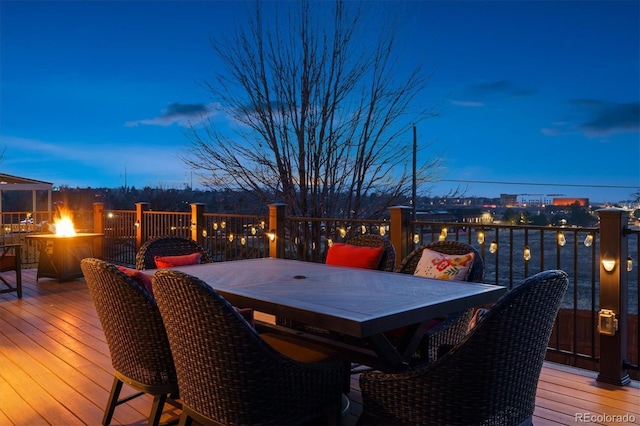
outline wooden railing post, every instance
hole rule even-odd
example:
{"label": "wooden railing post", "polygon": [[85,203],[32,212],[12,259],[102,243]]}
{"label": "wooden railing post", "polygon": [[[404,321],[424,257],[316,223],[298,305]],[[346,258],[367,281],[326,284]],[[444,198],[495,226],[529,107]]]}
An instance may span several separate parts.
{"label": "wooden railing post", "polygon": [[628,276],[626,264],[628,252],[627,229],[629,214],[627,210],[615,208],[597,210],[600,220],[600,237],[599,256],[600,288],[599,292],[600,302],[600,311],[598,315],[598,325],[600,341],[600,353],[598,381],[619,385],[626,385],[630,383],[630,377],[625,367],[627,352],[628,306]]}
{"label": "wooden railing post", "polygon": [[202,231],[205,227],[204,213],[206,204],[202,203],[191,203],[191,238],[199,243],[204,246],[206,245],[204,237]]}
{"label": "wooden railing post", "polygon": [[269,256],[275,258],[284,258],[285,236],[285,210],[286,204],[282,203],[269,204],[269,226],[268,235],[274,234],[275,238],[269,238]]}
{"label": "wooden railing post", "polygon": [[150,210],[150,204],[145,202],[137,202],[136,205],[136,220],[135,224],[136,230],[136,252],[138,251],[144,242],[148,239],[147,230],[144,221],[145,220],[143,212]]}
{"label": "wooden railing post", "polygon": [[407,206],[394,206],[389,208],[390,214],[390,240],[396,251],[396,268],[401,262],[410,252],[408,244],[409,238],[409,225],[411,217],[412,208]]}
{"label": "wooden railing post", "polygon": [[[103,213],[104,207],[104,203],[100,202],[95,202],[97,203],[93,203],[93,233],[104,234],[104,218]],[[93,238],[93,244],[92,249],[93,257],[103,259],[103,248],[104,238]]]}
{"label": "wooden railing post", "polygon": [[104,216],[103,218],[104,203],[100,202],[95,202],[97,203],[93,203],[93,233],[104,233]]}

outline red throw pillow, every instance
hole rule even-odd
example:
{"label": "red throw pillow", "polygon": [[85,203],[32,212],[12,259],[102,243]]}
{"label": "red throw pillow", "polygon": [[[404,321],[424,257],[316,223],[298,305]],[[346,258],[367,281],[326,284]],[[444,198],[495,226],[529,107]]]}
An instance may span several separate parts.
{"label": "red throw pillow", "polygon": [[125,266],[116,266],[118,269],[136,281],[139,285],[147,290],[153,298],[152,282],[150,276],[149,276],[141,271],[124,267]]}
{"label": "red throw pillow", "polygon": [[367,269],[377,269],[381,259],[384,247],[366,247],[352,245],[344,243],[333,243],[328,251],[325,263],[330,265],[345,266]]}
{"label": "red throw pillow", "polygon": [[172,267],[199,264],[201,263],[201,253],[193,253],[188,255],[170,256],[155,256],[154,259],[157,268],[168,268]]}

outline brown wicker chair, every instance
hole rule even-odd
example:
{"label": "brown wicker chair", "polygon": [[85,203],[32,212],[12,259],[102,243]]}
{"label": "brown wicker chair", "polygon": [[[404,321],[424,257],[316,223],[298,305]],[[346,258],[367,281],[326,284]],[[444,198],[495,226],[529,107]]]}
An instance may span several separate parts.
{"label": "brown wicker chair", "polygon": [[272,348],[235,310],[226,300],[201,280],[178,271],[160,269],[153,276],[154,293],[164,321],[175,362],[183,407],[181,424],[190,424],[192,420],[205,424],[273,424],[280,425],[302,423],[322,415],[328,416],[329,422],[340,422],[342,361],[334,361],[307,363],[295,361]]}
{"label": "brown wicker chair", "polygon": [[[436,360],[438,352],[438,348],[442,346],[450,347],[458,343],[467,334],[474,312],[474,308],[466,311],[449,315],[435,326],[427,331],[414,358],[417,363]],[[453,255],[460,255],[473,252],[474,256],[473,263],[468,273],[466,281],[475,282],[484,282],[484,264],[480,253],[471,245],[456,241],[437,241],[420,246],[405,257],[401,263],[395,271],[400,273],[413,274],[421,257],[423,250],[427,248],[441,253]]]}
{"label": "brown wicker chair", "polygon": [[[109,349],[114,370],[114,379],[102,424],[108,425],[117,406],[145,393],[152,394],[154,398],[148,422],[149,425],[158,425],[165,401],[179,407],[181,405],[167,395],[178,396],[178,381],[169,344],[160,313],[154,300],[148,291],[135,281],[120,271],[113,265],[98,259],[86,258],[81,261],[81,268],[103,329]],[[138,392],[136,394],[119,399],[123,382]]]}
{"label": "brown wicker chair", "polygon": [[420,366],[406,372],[387,374],[379,372],[369,372],[361,374],[360,381],[364,410],[359,424],[453,425],[514,425],[531,424],[538,380],[555,319],[568,284],[567,274],[561,270],[541,272],[527,279],[503,296],[488,312],[462,341],[434,363]]}
{"label": "brown wicker chair", "polygon": [[207,250],[196,241],[176,236],[161,236],[149,240],[143,244],[136,254],[136,269],[142,270],[145,269],[156,269],[155,259],[154,261],[155,256],[173,256],[186,255],[199,252],[201,255],[201,263],[212,263],[211,257]]}

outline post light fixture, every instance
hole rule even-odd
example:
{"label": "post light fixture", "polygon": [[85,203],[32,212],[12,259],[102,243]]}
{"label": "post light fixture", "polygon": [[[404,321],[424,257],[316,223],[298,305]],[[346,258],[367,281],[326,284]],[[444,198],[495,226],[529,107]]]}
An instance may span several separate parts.
{"label": "post light fixture", "polygon": [[134,225],[137,229],[138,228],[140,227],[140,221],[138,220],[137,219]]}
{"label": "post light fixture", "polygon": [[361,232],[362,234],[366,234],[367,230],[366,226],[365,225],[361,225]]}
{"label": "post light fixture", "polygon": [[338,228],[339,233],[341,238],[345,238],[346,234],[346,229],[342,227],[340,228]]}
{"label": "post light fixture", "polygon": [[592,245],[594,237],[592,233],[590,233],[585,237],[584,244],[587,247],[593,246]]}
{"label": "post light fixture", "polygon": [[601,262],[606,272],[612,272],[615,268],[616,264],[616,260],[612,253],[608,251],[604,253],[604,255]]}
{"label": "post light fixture", "polygon": [[205,239],[206,238],[208,234],[206,229],[203,229],[202,231],[202,235]]}
{"label": "post light fixture", "polygon": [[233,232],[232,234],[231,232],[228,236],[228,238],[229,242],[233,242],[234,238]]}
{"label": "post light fixture", "polygon": [[523,257],[525,261],[529,261],[531,258],[531,252],[529,246],[525,246],[523,254]]}
{"label": "post light fixture", "polygon": [[327,246],[330,247],[333,245],[333,240],[330,238],[328,238],[327,241]]}
{"label": "post light fixture", "polygon": [[445,240],[448,235],[448,229],[445,227],[444,226],[441,230],[441,236],[445,236],[444,237]]}
{"label": "post light fixture", "polygon": [[559,231],[557,235],[557,241],[558,245],[562,247],[566,245],[566,239],[563,232],[561,231]]}
{"label": "post light fixture", "polygon": [[217,230],[218,228],[218,223],[216,222],[214,222],[212,226],[214,230]]}
{"label": "post light fixture", "polygon": [[420,235],[417,233],[416,232],[413,236],[413,242],[414,244],[418,244],[420,241]]}
{"label": "post light fixture", "polygon": [[477,234],[477,241],[480,245],[484,244],[485,240],[485,235],[484,231],[479,231]]}
{"label": "post light fixture", "polygon": [[251,228],[251,233],[252,235],[256,235],[257,231],[258,230],[254,227]]}
{"label": "post light fixture", "polygon": [[245,245],[246,243],[246,239],[243,235],[243,237],[241,237],[240,241],[241,245]]}
{"label": "post light fixture", "polygon": [[628,255],[627,260],[627,271],[630,272],[633,270],[633,260],[630,255],[629,257]]}
{"label": "post light fixture", "polygon": [[222,221],[220,224],[220,226],[223,230],[226,226],[226,221]]}
{"label": "post light fixture", "polygon": [[386,230],[384,225],[379,227],[379,233],[382,237],[383,236],[386,234]]}
{"label": "post light fixture", "polygon": [[493,254],[497,252],[498,246],[497,242],[494,240],[492,240],[489,247],[489,252]]}
{"label": "post light fixture", "polygon": [[266,234],[270,241],[275,241],[276,237],[276,233],[275,230],[270,230],[270,231],[266,233]]}

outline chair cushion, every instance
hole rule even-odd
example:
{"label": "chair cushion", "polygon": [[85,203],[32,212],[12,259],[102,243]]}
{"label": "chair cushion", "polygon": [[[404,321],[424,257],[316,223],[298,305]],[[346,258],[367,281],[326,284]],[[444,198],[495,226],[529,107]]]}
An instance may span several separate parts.
{"label": "chair cushion", "polygon": [[455,280],[464,281],[467,277],[474,260],[474,253],[472,252],[460,255],[451,255],[445,254],[426,248],[425,248],[417,265],[415,270],[414,275],[419,276],[447,280]]}
{"label": "chair cushion", "polygon": [[326,264],[340,266],[344,266],[368,269],[377,269],[383,253],[384,247],[373,247],[359,246],[343,243],[333,243],[327,252]]}
{"label": "chair cushion", "polygon": [[199,264],[201,263],[201,253],[193,253],[188,255],[168,256],[155,256],[154,259],[157,268],[168,268],[172,267]]}
{"label": "chair cushion", "polygon": [[139,270],[127,268],[123,266],[116,266],[119,270],[125,274],[130,277],[135,281],[142,287],[144,288],[153,296],[152,284],[151,277]]}

